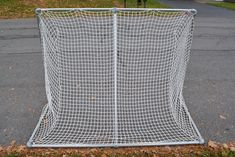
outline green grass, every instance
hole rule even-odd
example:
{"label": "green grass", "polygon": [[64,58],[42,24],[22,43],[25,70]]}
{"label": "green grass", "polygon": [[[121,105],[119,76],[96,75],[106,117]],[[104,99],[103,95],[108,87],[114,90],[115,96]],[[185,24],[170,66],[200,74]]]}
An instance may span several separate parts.
{"label": "green grass", "polygon": [[18,153],[12,152],[11,153],[4,155],[7,157],[19,157],[24,156]]}
{"label": "green grass", "polygon": [[235,3],[225,2],[211,2],[207,4],[212,5],[217,7],[220,7],[232,10],[235,10]]}
{"label": "green grass", "polygon": [[[146,5],[147,8],[168,8],[168,6],[164,4],[162,4],[156,0],[147,0]],[[137,1],[135,0],[126,0],[126,7],[129,8],[136,8],[137,6]],[[138,7],[140,8],[144,8],[144,4],[142,0],[142,5]],[[124,0],[118,0],[119,3],[123,4]]]}
{"label": "green grass", "polygon": [[[34,16],[34,9],[37,8],[83,8],[87,7],[94,8],[104,8],[119,7],[123,7],[123,0],[0,0],[0,19],[15,18],[35,17]],[[158,2],[154,0],[147,0],[147,7],[150,8],[166,8],[167,6]],[[130,8],[135,8],[136,6],[136,0],[126,0],[127,2],[127,7]],[[143,5],[139,7],[143,7]]]}
{"label": "green grass", "polygon": [[31,15],[32,9],[36,7],[36,5],[32,3],[31,4],[29,3],[27,4],[23,3],[19,0],[0,0],[0,18],[4,18],[19,17],[24,17],[29,15],[30,13]]}

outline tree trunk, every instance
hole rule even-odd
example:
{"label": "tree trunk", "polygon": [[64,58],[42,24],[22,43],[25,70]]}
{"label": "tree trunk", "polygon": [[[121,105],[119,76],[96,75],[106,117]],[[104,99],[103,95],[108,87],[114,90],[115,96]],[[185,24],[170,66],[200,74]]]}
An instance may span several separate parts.
{"label": "tree trunk", "polygon": [[144,0],[144,8],[146,8],[146,6],[147,0]]}
{"label": "tree trunk", "polygon": [[138,7],[142,5],[142,1],[141,0],[137,0],[137,7]]}

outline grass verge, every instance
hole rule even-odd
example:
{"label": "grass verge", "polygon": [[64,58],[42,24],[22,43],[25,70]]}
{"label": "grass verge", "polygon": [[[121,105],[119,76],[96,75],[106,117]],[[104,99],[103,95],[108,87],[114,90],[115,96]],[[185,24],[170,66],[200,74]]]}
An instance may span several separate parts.
{"label": "grass verge", "polygon": [[227,2],[211,2],[207,4],[212,5],[217,7],[220,7],[232,10],[235,10],[235,3]]}
{"label": "grass verge", "polygon": [[[123,0],[0,0],[0,19],[18,18],[35,17],[34,10],[36,8],[84,8],[88,7],[89,8],[104,8],[119,7],[123,7]],[[160,3],[155,0],[148,0],[147,3],[147,7],[150,8],[163,8],[168,7],[165,5]],[[132,8],[132,7],[136,8],[136,0],[127,0],[127,7]],[[142,6],[139,7],[143,7],[143,4]]]}
{"label": "grass verge", "polygon": [[[156,0],[147,0],[146,5],[147,8],[168,8],[168,6],[159,2]],[[137,7],[137,1],[135,0],[126,0],[126,7],[129,8],[135,8]],[[119,3],[123,5],[121,6],[124,7],[124,0],[118,0]],[[142,1],[141,6],[138,6],[140,8],[144,8],[144,4]]]}

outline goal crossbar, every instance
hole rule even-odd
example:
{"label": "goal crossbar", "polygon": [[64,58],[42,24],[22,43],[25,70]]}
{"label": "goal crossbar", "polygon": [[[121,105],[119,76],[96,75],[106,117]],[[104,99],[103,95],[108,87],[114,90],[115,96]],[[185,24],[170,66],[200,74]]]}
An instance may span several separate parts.
{"label": "goal crossbar", "polygon": [[94,11],[92,10],[97,11],[106,11],[108,10],[116,12],[117,11],[152,11],[150,10],[157,11],[163,11],[180,12],[178,11],[192,12],[193,14],[197,14],[197,13],[196,9],[176,9],[160,8],[36,8],[35,11],[36,14],[40,13],[42,11]]}

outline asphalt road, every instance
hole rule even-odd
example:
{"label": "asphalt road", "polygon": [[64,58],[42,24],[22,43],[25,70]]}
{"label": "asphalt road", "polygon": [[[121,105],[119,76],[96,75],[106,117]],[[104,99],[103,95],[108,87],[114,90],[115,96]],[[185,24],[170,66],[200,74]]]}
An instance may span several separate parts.
{"label": "asphalt road", "polygon": [[[198,11],[192,49],[191,58],[187,71],[184,89],[184,96],[186,103],[197,126],[205,140],[228,141],[235,141],[235,46],[235,12],[227,10],[193,2],[179,1],[163,1],[174,7],[192,8],[196,8]],[[0,144],[7,145],[14,139],[20,144],[25,144],[30,136],[38,121],[42,108],[47,102],[45,93],[42,57],[36,20],[34,19],[18,19],[16,20],[0,20]]]}

